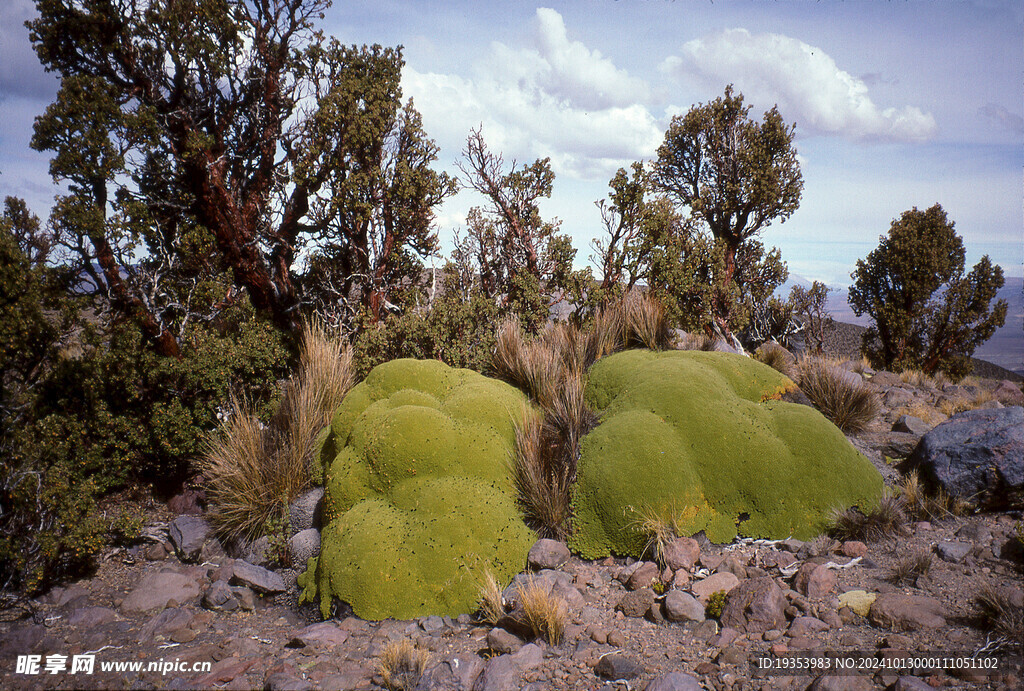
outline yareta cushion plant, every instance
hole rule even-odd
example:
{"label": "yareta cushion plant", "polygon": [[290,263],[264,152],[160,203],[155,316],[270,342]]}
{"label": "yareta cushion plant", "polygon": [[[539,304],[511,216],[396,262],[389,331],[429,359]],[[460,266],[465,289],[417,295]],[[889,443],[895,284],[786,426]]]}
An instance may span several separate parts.
{"label": "yareta cushion plant", "polygon": [[523,568],[535,537],[524,523],[517,507],[509,467],[515,428],[528,404],[524,395],[507,384],[468,370],[452,369],[438,361],[404,360],[381,364],[347,395],[321,439],[327,522],[322,532],[321,554],[300,578],[304,601],[318,601],[324,618],[329,615],[333,597],[350,604],[357,615],[366,619],[409,618],[426,615],[455,615],[475,610],[483,575],[488,570],[504,583]]}
{"label": "yareta cushion plant", "polygon": [[824,530],[833,509],[857,506],[865,510],[877,505],[884,487],[881,476],[832,423],[811,407],[775,400],[795,386],[788,378],[755,360],[730,353],[630,350],[602,359],[589,370],[586,401],[601,417],[601,423],[583,441],[573,493],[574,522],[570,548],[590,560],[611,554],[641,556],[649,538],[637,526],[652,514],[674,525],[678,535],[689,535],[703,530],[711,541],[724,544],[739,535],[762,538],[811,538]]}

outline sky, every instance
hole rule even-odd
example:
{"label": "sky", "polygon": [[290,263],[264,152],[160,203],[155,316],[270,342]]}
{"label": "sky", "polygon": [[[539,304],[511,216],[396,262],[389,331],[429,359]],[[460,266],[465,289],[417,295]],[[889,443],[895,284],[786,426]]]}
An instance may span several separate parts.
{"label": "sky", "polygon": [[[722,95],[728,83],[744,94],[755,118],[776,104],[785,122],[796,125],[796,146],[805,183],[800,207],[787,222],[767,227],[760,239],[779,248],[793,275],[845,287],[857,259],[867,256],[902,211],[941,203],[964,240],[970,265],[986,253],[1011,277],[1023,274],[1022,175],[1024,168],[1024,5],[1016,0],[861,0],[857,1],[715,0],[571,0],[536,3],[513,1],[350,0],[327,10],[321,28],[344,43],[404,45],[403,91],[423,115],[425,130],[441,146],[437,167],[453,173],[470,129],[481,126],[489,148],[523,164],[548,156],[556,176],[553,196],[541,205],[543,215],[560,219],[585,264],[602,229],[595,201],[608,195],[608,183],[620,166],[653,158],[672,117]],[[37,214],[45,218],[56,190],[47,172],[48,156],[29,149],[33,120],[53,100],[57,80],[39,67],[22,23],[34,13],[32,0],[2,0],[0,10],[0,195],[23,196]],[[471,207],[484,201],[467,190],[445,203],[438,214],[438,229],[446,248]]]}

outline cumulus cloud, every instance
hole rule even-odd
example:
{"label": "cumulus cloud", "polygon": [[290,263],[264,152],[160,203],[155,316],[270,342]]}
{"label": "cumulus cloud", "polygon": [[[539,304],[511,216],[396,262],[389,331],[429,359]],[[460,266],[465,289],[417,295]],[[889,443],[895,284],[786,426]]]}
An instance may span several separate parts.
{"label": "cumulus cloud", "polygon": [[833,59],[820,49],[784,35],[774,34],[752,34],[744,29],[730,29],[687,42],[682,47],[680,55],[667,58],[662,66],[665,71],[677,77],[695,77],[719,88],[731,82],[752,102],[758,104],[777,104],[787,120],[795,120],[801,130],[830,134],[839,134],[855,139],[904,140],[926,140],[936,133],[937,127],[933,116],[913,106],[881,108],[872,101],[866,81],[840,69]]}
{"label": "cumulus cloud", "polygon": [[1024,118],[1016,114],[1009,111],[1005,108],[996,104],[989,103],[978,110],[980,114],[996,122],[1006,129],[1016,134],[1024,134]]}
{"label": "cumulus cloud", "polygon": [[542,8],[537,11],[533,46],[515,48],[493,41],[487,54],[474,66],[469,76],[420,72],[408,65],[403,74],[403,86],[423,115],[427,131],[447,149],[455,142],[463,142],[471,128],[483,123],[485,137],[491,149],[524,159],[549,155],[556,172],[583,178],[600,177],[633,160],[651,155],[661,139],[661,128],[642,102],[648,95],[647,84],[615,66],[613,62],[580,42],[570,40],[562,17],[553,10]]}

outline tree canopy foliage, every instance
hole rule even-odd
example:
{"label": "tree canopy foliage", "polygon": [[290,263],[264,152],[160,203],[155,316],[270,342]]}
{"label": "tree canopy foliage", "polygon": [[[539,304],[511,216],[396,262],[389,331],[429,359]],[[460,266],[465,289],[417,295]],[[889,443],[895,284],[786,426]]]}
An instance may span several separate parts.
{"label": "tree canopy foliage", "polygon": [[[740,276],[743,247],[774,220],[785,221],[798,208],[803,184],[793,140],[795,126],[786,126],[776,107],[765,113],[760,124],[749,117],[750,106],[744,104],[742,93],[734,93],[731,85],[726,87],[724,96],[694,107],[684,115],[673,118],[654,162],[652,180],[655,188],[679,205],[688,208],[694,219],[704,223],[714,240],[713,255],[720,257],[721,267],[713,277],[716,293],[713,306],[715,323],[726,336],[733,331],[729,321],[745,321],[742,316],[737,320],[730,314],[739,305],[733,285],[743,280]],[[770,266],[753,270],[757,274],[777,271]],[[750,247],[746,259],[763,254]],[[770,253],[766,258],[773,265],[782,261]],[[755,266],[748,263],[747,272]]]}
{"label": "tree canopy foliage", "polygon": [[965,251],[963,243],[941,206],[937,203],[923,212],[914,207],[893,221],[888,236],[880,236],[880,245],[863,260],[858,260],[848,300],[857,316],[867,313],[875,322],[864,336],[864,351],[876,366],[892,370],[919,369],[928,374],[940,370],[957,379],[969,373],[971,353],[1005,323],[1007,304],[1002,300],[992,301],[1004,283],[1003,270],[985,255],[965,276]]}
{"label": "tree canopy foliage", "polygon": [[[153,0],[36,0],[40,16],[29,25],[42,64],[62,77],[58,97],[37,121],[33,147],[54,152],[50,173],[69,187],[51,214],[59,243],[79,258],[80,267],[117,313],[134,318],[160,354],[178,355],[182,325],[193,311],[189,298],[211,277],[225,272],[256,309],[288,332],[296,329],[306,281],[329,286],[338,297],[354,298],[376,316],[391,292],[420,273],[416,257],[435,249],[432,208],[454,189],[450,178],[429,168],[437,153],[411,103],[402,104],[399,82],[403,60],[399,49],[347,47],[326,38],[314,27],[330,0]],[[300,261],[304,252],[314,256],[310,263]]]}

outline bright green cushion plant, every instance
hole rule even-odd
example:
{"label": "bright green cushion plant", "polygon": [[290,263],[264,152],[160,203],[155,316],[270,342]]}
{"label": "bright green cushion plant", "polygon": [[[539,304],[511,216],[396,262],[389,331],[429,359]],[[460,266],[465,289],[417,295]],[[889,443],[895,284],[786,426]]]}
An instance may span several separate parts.
{"label": "bright green cushion plant", "polygon": [[811,407],[779,401],[781,394],[796,387],[788,378],[752,359],[730,353],[630,350],[602,359],[590,369],[585,399],[602,421],[583,441],[573,493],[574,521],[570,547],[584,558],[594,559],[611,554],[641,556],[649,539],[642,526],[653,519],[671,525],[680,536],[704,531],[713,542],[728,543],[737,536],[810,539],[826,528],[832,509],[857,506],[864,510],[876,507],[884,486],[880,475],[832,423]]}
{"label": "bright green cushion plant", "polygon": [[329,616],[333,597],[350,604],[357,615],[370,620],[464,613],[475,610],[484,571],[489,571],[504,583],[521,570],[535,537],[519,515],[509,468],[516,424],[528,408],[525,396],[509,385],[468,370],[452,369],[439,361],[403,360],[381,364],[347,395],[320,440],[327,521],[321,536],[321,554],[300,578],[303,601],[318,601],[324,618]]}

